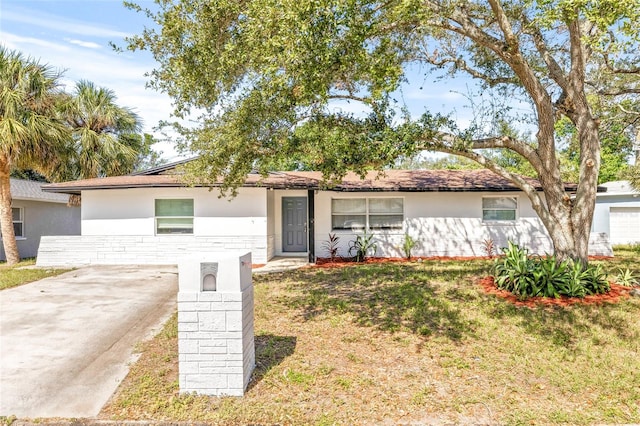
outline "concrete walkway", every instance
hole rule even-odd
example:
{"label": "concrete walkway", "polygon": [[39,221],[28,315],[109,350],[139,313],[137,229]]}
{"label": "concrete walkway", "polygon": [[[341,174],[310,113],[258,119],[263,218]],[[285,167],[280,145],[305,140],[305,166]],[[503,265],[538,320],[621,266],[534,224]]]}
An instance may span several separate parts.
{"label": "concrete walkway", "polygon": [[0,415],[32,418],[39,417],[91,417],[97,415],[127,373],[135,345],[152,336],[176,309],[177,269],[172,266],[95,266],[81,269],[11,289],[0,291]]}
{"label": "concrete walkway", "polygon": [[259,274],[275,272],[281,272],[289,270],[298,269],[305,266],[309,265],[308,257],[293,257],[279,256],[275,257],[268,261],[266,265],[259,268],[254,269],[253,272],[255,274]]}

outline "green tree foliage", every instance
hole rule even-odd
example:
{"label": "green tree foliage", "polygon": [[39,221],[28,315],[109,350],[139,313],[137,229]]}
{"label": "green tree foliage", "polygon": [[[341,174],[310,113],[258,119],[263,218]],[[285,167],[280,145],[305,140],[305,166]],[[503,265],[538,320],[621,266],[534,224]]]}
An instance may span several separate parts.
{"label": "green tree foliage", "polygon": [[[201,113],[196,127],[180,128],[189,149],[201,157],[192,167],[192,178],[207,182],[224,175],[227,189],[237,187],[252,168],[265,172],[276,158],[297,159],[335,179],[350,170],[360,172],[392,166],[400,158],[410,158],[419,150],[434,150],[464,156],[510,180],[523,190],[550,234],[558,257],[587,258],[589,229],[594,209],[601,150],[599,123],[591,98],[632,99],[639,91],[640,3],[636,1],[540,0],[509,1],[433,0],[378,1],[368,0],[181,0],[156,0],[156,6],[146,9],[128,2],[128,7],[145,13],[154,23],[141,34],[128,39],[128,49],[149,49],[159,64],[152,74],[151,85],[173,97],[178,118]],[[504,116],[479,118],[476,124],[462,130],[448,117],[426,112],[416,120],[394,98],[409,65],[444,71],[449,78],[461,73],[473,77],[492,98],[505,100]],[[555,130],[556,121],[565,116],[576,129],[579,186],[574,198],[565,192]],[[486,154],[495,150],[510,150],[530,165],[543,188],[544,198],[534,187]],[[496,121],[524,121],[535,128],[533,140],[523,140],[502,132]],[[354,115],[333,107],[337,101],[361,105],[364,115]],[[515,100],[532,106],[528,115],[507,107]],[[592,69],[598,69],[597,78],[588,78]]]}
{"label": "green tree foliage", "polygon": [[41,182],[48,182],[45,176],[38,172],[31,169],[13,169],[11,172],[11,178],[21,179],[26,180]]}
{"label": "green tree foliage", "polygon": [[13,264],[20,260],[12,223],[10,176],[35,180],[67,180],[129,173],[137,167],[153,166],[160,162],[159,155],[151,148],[155,141],[151,135],[140,135],[140,120],[132,110],[116,105],[114,93],[108,89],[95,87],[92,83],[85,81],[78,82],[72,95],[64,92],[59,87],[60,74],[50,67],[20,53],[0,46],[0,229],[8,264]]}
{"label": "green tree foliage", "polygon": [[162,158],[162,153],[153,149],[153,145],[159,142],[150,134],[145,133],[142,135],[136,135],[137,139],[131,146],[137,154],[135,162],[134,162],[132,171],[140,171],[155,167],[166,163],[166,160]]}
{"label": "green tree foliage", "polygon": [[61,162],[58,154],[68,139],[68,129],[59,118],[56,108],[62,96],[58,83],[59,74],[49,67],[19,53],[0,46],[0,230],[7,263],[14,264],[20,260],[12,220],[10,180],[11,170],[15,167],[32,169],[45,174],[52,172]]}
{"label": "green tree foliage", "polygon": [[67,160],[67,166],[60,169],[58,174],[54,176],[54,180],[65,180],[90,178],[131,173],[139,157],[135,148],[140,149],[143,144],[139,135],[141,124],[139,117],[130,109],[117,105],[115,93],[109,89],[98,87],[87,81],[79,81],[64,106],[63,113],[65,120],[71,131],[72,137],[65,156]]}

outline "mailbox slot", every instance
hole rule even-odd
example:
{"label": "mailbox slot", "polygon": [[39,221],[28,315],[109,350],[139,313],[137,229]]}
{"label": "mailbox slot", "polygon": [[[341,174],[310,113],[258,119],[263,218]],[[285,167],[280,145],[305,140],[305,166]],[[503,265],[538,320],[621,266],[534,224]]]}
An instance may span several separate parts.
{"label": "mailbox slot", "polygon": [[201,287],[201,291],[206,292],[217,291],[217,284],[218,262],[202,262],[201,265],[201,272],[200,277]]}

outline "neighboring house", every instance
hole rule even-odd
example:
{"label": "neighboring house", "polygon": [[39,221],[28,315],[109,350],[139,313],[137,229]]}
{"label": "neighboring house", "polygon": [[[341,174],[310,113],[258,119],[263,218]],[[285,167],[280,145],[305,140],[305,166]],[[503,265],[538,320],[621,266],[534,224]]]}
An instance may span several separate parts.
{"label": "neighboring house", "polygon": [[[218,191],[202,187],[185,187],[168,164],[137,175],[92,179],[48,185],[45,191],[82,195],[82,237],[43,238],[38,257],[38,265],[102,263],[176,263],[178,259],[195,253],[237,250],[252,250],[254,263],[264,263],[275,256],[309,256],[310,260],[328,256],[325,245],[331,232],[340,237],[339,255],[347,256],[349,243],[366,229],[375,235],[377,246],[376,256],[402,256],[402,244],[406,233],[418,241],[413,256],[484,256],[483,242],[491,238],[499,248],[511,240],[529,248],[534,253],[551,253],[552,247],[547,232],[531,206],[529,199],[513,184],[487,170],[419,170],[409,171],[389,170],[380,175],[370,172],[364,180],[351,173],[339,184],[329,189],[325,188],[320,174],[316,172],[274,172],[265,177],[251,173],[234,199],[219,198]],[[606,241],[599,239],[592,247],[592,253],[611,255],[611,250]],[[575,190],[575,185],[567,185],[568,191]]]}
{"label": "neighboring house", "polygon": [[[32,257],[36,256],[40,242],[41,236],[61,235],[80,235],[80,207],[67,207],[69,194],[47,193],[41,190],[42,183],[12,178],[10,181],[12,197],[12,210],[13,222],[20,258]],[[0,244],[0,260],[5,260],[6,258],[2,244]]]}
{"label": "neighboring house", "polygon": [[611,245],[636,243],[640,243],[640,192],[634,190],[628,181],[615,181],[601,185],[607,189],[606,192],[597,194],[596,206],[592,228],[592,232],[606,233],[609,237]]}

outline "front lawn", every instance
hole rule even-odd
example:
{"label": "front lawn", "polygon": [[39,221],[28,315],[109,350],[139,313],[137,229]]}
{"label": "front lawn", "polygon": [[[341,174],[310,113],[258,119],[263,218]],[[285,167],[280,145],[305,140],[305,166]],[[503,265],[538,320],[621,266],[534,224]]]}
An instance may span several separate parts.
{"label": "front lawn", "polygon": [[0,263],[0,290],[2,290],[42,279],[48,277],[58,275],[68,271],[71,269],[33,268],[29,268],[25,269],[23,268],[35,265],[35,259],[26,259],[13,266],[9,266],[5,263]]}
{"label": "front lawn", "polygon": [[[257,368],[245,398],[220,398],[178,394],[177,378],[177,336],[175,316],[155,339],[142,346],[143,354],[109,405],[102,411],[100,418],[208,421],[225,424],[412,424],[451,423],[549,424],[640,423],[640,298],[630,298],[616,304],[526,308],[484,293],[476,281],[489,273],[490,261],[427,261],[408,263],[357,264],[341,268],[318,268],[254,276],[256,297],[255,314]],[[622,254],[616,261],[603,261],[614,276],[620,266],[632,268],[637,276],[640,272],[637,254]]]}

